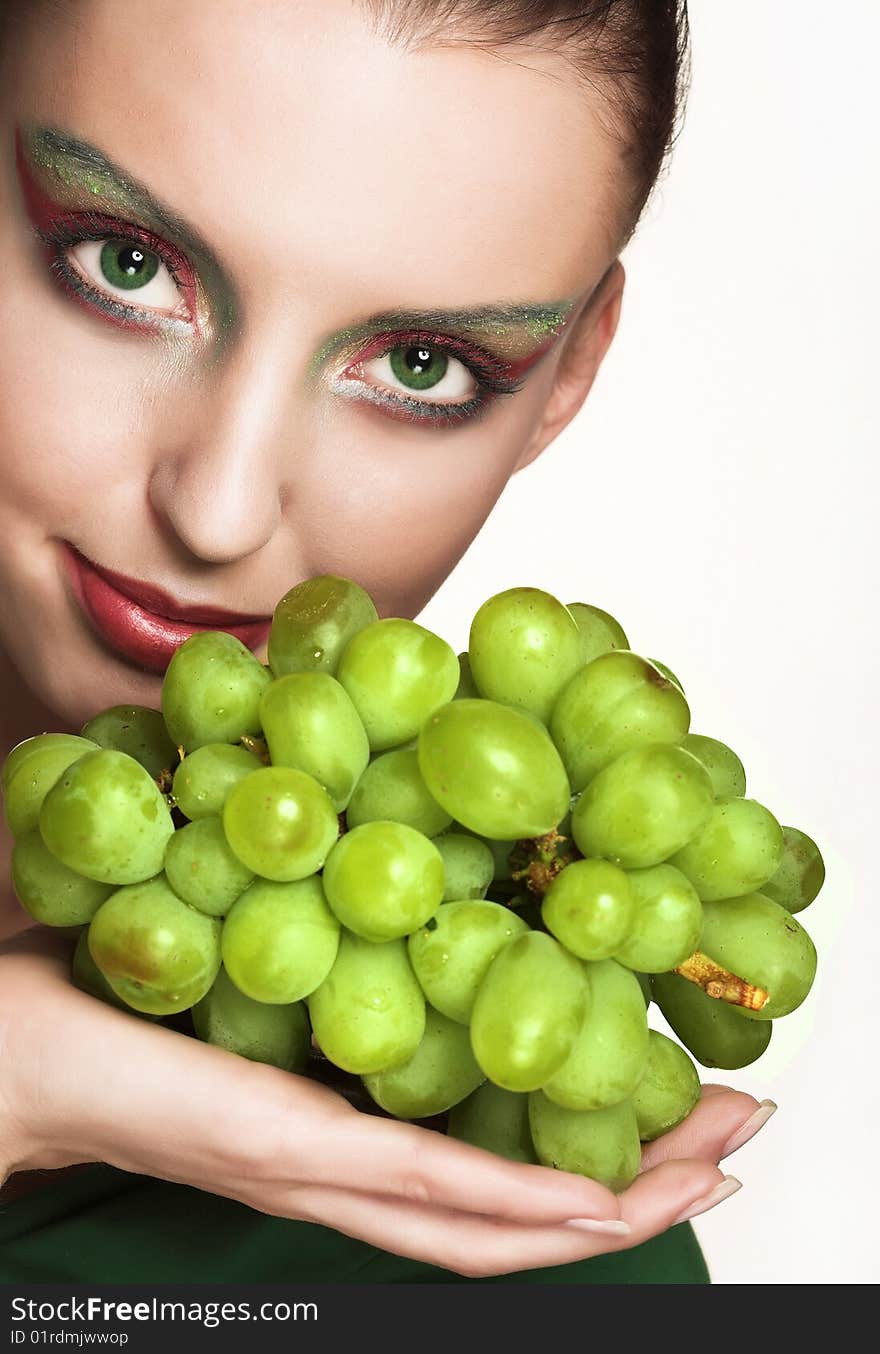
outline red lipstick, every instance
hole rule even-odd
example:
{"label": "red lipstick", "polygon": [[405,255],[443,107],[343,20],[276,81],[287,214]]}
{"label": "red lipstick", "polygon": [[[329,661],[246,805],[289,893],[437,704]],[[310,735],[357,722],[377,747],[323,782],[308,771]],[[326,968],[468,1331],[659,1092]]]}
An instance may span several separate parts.
{"label": "red lipstick", "polygon": [[258,616],[230,612],[216,607],[179,602],[155,585],[129,578],[96,565],[66,542],[63,548],[65,565],[75,596],[92,627],[107,645],[134,665],[153,673],[163,673],[178,646],[200,630],[224,630],[253,650],[267,639],[272,616]]}

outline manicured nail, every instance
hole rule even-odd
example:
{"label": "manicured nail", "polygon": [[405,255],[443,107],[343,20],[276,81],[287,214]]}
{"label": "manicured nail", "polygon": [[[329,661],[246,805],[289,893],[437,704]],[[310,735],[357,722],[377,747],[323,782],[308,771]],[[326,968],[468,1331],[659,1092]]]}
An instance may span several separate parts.
{"label": "manicured nail", "polygon": [[631,1226],[623,1220],[599,1220],[579,1218],[564,1221],[563,1225],[578,1230],[595,1234],[617,1236],[625,1236],[631,1234]]}
{"label": "manicured nail", "polygon": [[751,1139],[775,1113],[778,1107],[772,1100],[767,1099],[761,1102],[756,1110],[733,1134],[722,1149],[721,1156],[725,1157],[738,1149]]}
{"label": "manicured nail", "polygon": [[711,1192],[695,1201],[676,1218],[671,1225],[675,1225],[685,1222],[710,1210],[737,1192],[742,1186],[741,1182],[733,1176],[726,1176]]}

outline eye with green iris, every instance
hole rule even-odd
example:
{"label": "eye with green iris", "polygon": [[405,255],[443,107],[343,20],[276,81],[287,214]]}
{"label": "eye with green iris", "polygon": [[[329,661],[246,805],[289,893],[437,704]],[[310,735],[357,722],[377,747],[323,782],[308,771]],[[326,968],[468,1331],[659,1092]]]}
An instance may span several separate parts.
{"label": "eye with green iris", "polygon": [[449,363],[448,355],[440,349],[428,347],[424,345],[401,345],[389,351],[388,358],[391,369],[397,379],[410,390],[426,390],[438,384],[446,374]]}
{"label": "eye with green iris", "polygon": [[192,321],[192,313],[186,289],[160,251],[135,238],[108,235],[102,238],[87,238],[70,244],[59,256],[60,270],[68,287],[80,295],[95,309],[139,323],[142,315],[145,323],[159,317],[187,323]]}
{"label": "eye with green iris", "polygon": [[160,266],[160,260],[158,256],[136,242],[124,240],[109,240],[104,243],[100,253],[100,266],[104,279],[112,286],[127,290],[135,290],[146,286],[156,275]]}

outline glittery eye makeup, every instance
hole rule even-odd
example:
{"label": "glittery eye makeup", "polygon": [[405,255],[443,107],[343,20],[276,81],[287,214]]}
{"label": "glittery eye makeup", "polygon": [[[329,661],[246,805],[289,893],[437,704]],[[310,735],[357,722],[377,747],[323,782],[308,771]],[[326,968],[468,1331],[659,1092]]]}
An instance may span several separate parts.
{"label": "glittery eye makeup", "polygon": [[494,398],[517,392],[523,383],[514,375],[512,365],[494,357],[474,344],[424,331],[411,331],[377,337],[352,365],[330,381],[331,389],[345,398],[366,401],[380,408],[390,416],[404,421],[461,422],[485,411]]}
{"label": "glittery eye makeup", "polygon": [[390,417],[407,422],[440,425],[456,424],[483,416],[497,397],[513,394],[522,388],[525,376],[554,345],[563,330],[572,300],[552,305],[505,306],[464,311],[403,312],[375,317],[363,325],[347,329],[328,340],[312,362],[313,375],[330,365],[335,369],[329,378],[330,389],[342,397],[375,405]]}
{"label": "glittery eye makeup", "polygon": [[145,187],[92,146],[53,128],[26,127],[16,129],[15,158],[24,204],[33,229],[44,248],[53,277],[69,297],[118,327],[156,335],[167,333],[213,340],[219,348],[231,337],[238,308],[234,286],[205,241]]}

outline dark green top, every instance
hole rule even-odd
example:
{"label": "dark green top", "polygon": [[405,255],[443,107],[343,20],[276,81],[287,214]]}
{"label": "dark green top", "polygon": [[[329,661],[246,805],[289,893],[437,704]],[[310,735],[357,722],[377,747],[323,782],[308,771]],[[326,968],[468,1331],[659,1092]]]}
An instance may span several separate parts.
{"label": "dark green top", "polygon": [[[459,1283],[461,1277],[447,1270],[395,1256],[321,1226],[267,1216],[238,1203],[188,1187],[96,1165],[76,1173],[47,1179],[45,1187],[0,1206],[0,1282],[166,1282],[413,1283]],[[472,1281],[582,1284],[709,1283],[708,1273],[692,1229],[684,1224],[632,1250],[577,1263]]]}

